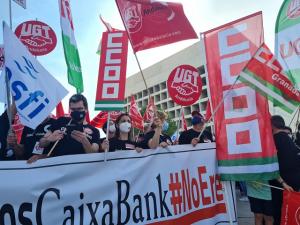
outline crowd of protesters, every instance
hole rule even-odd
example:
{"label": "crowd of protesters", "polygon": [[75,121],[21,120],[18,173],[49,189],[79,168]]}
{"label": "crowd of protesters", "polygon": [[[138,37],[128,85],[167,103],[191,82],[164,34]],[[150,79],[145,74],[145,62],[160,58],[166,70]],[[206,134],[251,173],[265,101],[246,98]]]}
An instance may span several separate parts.
{"label": "crowd of protesters", "polygon": [[[49,157],[78,154],[92,153],[122,150],[133,150],[140,152],[144,149],[155,149],[159,147],[165,148],[171,145],[178,144],[191,144],[195,146],[199,143],[213,142],[213,136],[208,130],[204,129],[205,121],[203,116],[197,111],[192,111],[192,128],[181,133],[178,140],[173,141],[166,133],[169,126],[166,113],[157,110],[153,123],[147,123],[143,134],[139,134],[137,138],[132,136],[133,127],[131,119],[128,113],[121,113],[118,117],[115,122],[111,121],[104,123],[103,130],[107,137],[100,138],[100,131],[86,122],[86,115],[88,108],[87,98],[80,94],[75,94],[70,98],[69,103],[70,117],[62,117],[54,119],[49,116],[34,130],[28,127],[24,127],[20,143],[18,143],[17,138],[10,128],[8,114],[6,110],[0,117],[0,160],[27,160],[28,163],[32,163],[37,160]],[[286,127],[284,120],[281,116],[276,115],[271,118],[272,130],[278,158],[280,176],[276,180],[268,181],[246,182],[247,192],[250,203],[251,210],[255,216],[255,225],[263,225],[280,224],[281,209],[282,201],[282,188],[291,191],[300,191],[300,124],[294,137],[290,128]],[[16,109],[12,106],[10,109],[12,119],[16,113]]]}

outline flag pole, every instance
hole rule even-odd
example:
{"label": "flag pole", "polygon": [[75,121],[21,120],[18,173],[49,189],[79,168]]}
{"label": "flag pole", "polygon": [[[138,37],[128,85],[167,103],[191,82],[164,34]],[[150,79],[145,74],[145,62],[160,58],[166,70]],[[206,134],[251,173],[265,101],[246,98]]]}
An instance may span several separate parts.
{"label": "flag pole", "polygon": [[[107,125],[106,128],[106,141],[110,141],[108,140],[109,132],[109,128],[110,124],[109,126],[110,122],[110,111],[108,111]],[[104,162],[108,161],[107,160],[107,153],[109,150],[110,149],[105,149],[104,156]]]}
{"label": "flag pole", "polygon": [[176,135],[176,141],[180,140],[179,139],[179,136],[180,123],[182,124],[183,123],[182,118],[183,111],[183,107],[181,105],[180,113],[177,125],[177,131],[176,132],[178,135]]}

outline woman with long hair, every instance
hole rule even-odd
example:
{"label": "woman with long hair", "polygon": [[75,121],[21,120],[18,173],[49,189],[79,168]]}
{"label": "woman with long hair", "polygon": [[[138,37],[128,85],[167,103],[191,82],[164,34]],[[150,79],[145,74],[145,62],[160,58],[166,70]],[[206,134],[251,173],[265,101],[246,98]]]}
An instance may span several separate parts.
{"label": "woman with long hair", "polygon": [[140,152],[143,150],[139,146],[132,138],[132,129],[133,129],[130,116],[126,113],[121,113],[116,120],[115,125],[116,129],[115,136],[107,141],[105,140],[102,145],[103,150],[104,149],[109,149],[110,152],[118,150],[137,150],[135,151]]}

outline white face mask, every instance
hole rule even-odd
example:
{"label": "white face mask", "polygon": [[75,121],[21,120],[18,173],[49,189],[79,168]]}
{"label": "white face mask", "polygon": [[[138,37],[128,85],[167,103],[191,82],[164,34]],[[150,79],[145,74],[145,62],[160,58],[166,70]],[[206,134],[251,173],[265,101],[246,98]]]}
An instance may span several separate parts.
{"label": "white face mask", "polygon": [[120,131],[126,133],[128,133],[130,131],[131,127],[131,123],[127,122],[124,122],[120,124],[119,127]]}
{"label": "white face mask", "polygon": [[109,132],[111,133],[115,133],[116,129],[115,124],[111,125],[109,127]]}

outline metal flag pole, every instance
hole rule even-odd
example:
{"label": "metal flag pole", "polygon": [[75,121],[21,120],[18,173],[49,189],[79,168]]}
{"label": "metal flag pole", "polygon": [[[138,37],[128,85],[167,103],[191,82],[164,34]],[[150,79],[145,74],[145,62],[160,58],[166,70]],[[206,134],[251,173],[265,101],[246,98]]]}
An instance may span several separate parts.
{"label": "metal flag pole", "polygon": [[[109,133],[110,119],[110,111],[108,111],[107,125],[106,128],[106,139],[107,143],[109,140],[108,139]],[[104,156],[104,162],[108,161],[107,160],[107,152],[109,151],[109,147],[108,145],[108,149],[105,149]]]}
{"label": "metal flag pole", "polygon": [[180,124],[182,124],[183,123],[182,118],[183,108],[181,105],[180,113],[177,125],[176,138],[176,143],[179,139],[179,134]]}

